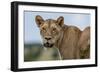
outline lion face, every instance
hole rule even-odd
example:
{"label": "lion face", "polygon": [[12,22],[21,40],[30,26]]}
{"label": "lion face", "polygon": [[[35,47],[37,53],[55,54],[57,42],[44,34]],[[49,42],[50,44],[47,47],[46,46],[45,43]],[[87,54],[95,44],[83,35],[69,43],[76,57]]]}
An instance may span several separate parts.
{"label": "lion face", "polygon": [[40,29],[40,33],[43,40],[43,45],[46,47],[53,47],[54,45],[57,41],[58,39],[59,41],[59,39],[61,35],[60,36],[62,29],[62,27],[64,22],[64,18],[62,17],[60,17],[56,20],[50,19],[44,20],[41,16],[37,15],[36,18],[36,22],[38,26]]}

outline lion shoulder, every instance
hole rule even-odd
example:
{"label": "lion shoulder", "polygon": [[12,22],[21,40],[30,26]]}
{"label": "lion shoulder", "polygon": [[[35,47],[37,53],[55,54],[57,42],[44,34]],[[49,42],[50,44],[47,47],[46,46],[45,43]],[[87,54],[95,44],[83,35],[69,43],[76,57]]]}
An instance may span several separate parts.
{"label": "lion shoulder", "polygon": [[[60,48],[64,57],[64,58],[68,59],[72,58],[76,58],[77,52],[78,52],[77,47],[78,49],[77,43],[78,45],[79,38],[81,34],[81,30],[77,27],[73,26],[66,26],[66,24],[63,28],[63,35],[61,43],[60,47],[61,46]],[[70,54],[70,52],[71,52],[71,53]]]}
{"label": "lion shoulder", "polygon": [[[66,36],[75,36],[75,34],[78,35],[80,35],[82,31],[77,27],[75,26],[71,26],[65,25],[64,24],[63,29],[64,34],[62,35]],[[68,35],[68,34],[69,34],[70,35]]]}

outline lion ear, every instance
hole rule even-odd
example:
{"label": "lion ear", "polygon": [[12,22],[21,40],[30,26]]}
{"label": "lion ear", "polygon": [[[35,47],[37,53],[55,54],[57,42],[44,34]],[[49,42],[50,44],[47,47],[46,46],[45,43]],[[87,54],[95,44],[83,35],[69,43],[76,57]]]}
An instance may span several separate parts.
{"label": "lion ear", "polygon": [[61,16],[57,19],[57,24],[61,26],[61,28],[64,24],[64,18],[65,17]]}
{"label": "lion ear", "polygon": [[37,15],[35,19],[35,20],[37,24],[39,28],[40,26],[44,21],[44,19],[39,15]]}

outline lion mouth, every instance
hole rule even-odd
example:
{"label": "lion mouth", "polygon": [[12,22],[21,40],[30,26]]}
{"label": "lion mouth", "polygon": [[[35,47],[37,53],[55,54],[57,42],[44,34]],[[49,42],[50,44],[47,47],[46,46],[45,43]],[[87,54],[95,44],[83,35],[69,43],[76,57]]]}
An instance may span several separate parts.
{"label": "lion mouth", "polygon": [[54,46],[53,45],[53,44],[46,42],[48,43],[44,43],[44,46],[49,48]]}

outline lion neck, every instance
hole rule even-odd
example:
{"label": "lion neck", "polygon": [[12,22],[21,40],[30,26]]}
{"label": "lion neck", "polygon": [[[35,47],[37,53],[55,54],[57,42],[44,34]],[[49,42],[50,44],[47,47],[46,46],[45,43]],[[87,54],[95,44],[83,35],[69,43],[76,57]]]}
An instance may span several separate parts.
{"label": "lion neck", "polygon": [[61,41],[62,43],[63,34],[64,33],[62,33],[59,39],[56,41],[55,46],[55,47],[59,49],[60,47]]}
{"label": "lion neck", "polygon": [[63,41],[64,31],[67,27],[68,28],[67,24],[66,26],[65,24],[62,29],[61,34],[58,40],[56,41],[55,46],[56,48],[60,49],[61,45]]}
{"label": "lion neck", "polygon": [[61,52],[63,49],[61,49],[64,44],[63,42],[64,42],[63,38],[65,33],[64,31],[69,27],[66,25],[65,25],[64,24],[63,29],[59,38],[56,42],[55,45],[56,48],[58,49],[62,59],[63,57],[63,56]]}

